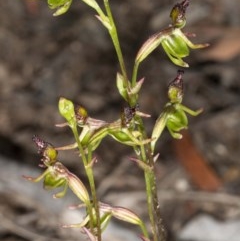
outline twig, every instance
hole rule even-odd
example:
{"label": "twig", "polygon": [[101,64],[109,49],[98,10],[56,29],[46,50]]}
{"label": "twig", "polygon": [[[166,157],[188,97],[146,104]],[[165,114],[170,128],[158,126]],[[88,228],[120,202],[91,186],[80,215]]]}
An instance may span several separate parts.
{"label": "twig", "polygon": [[61,239],[51,238],[50,238],[46,236],[40,235],[34,232],[30,231],[26,228],[22,227],[18,225],[10,219],[5,216],[6,215],[0,214],[0,226],[13,233],[18,235],[19,236],[28,240],[35,241],[61,241]]}

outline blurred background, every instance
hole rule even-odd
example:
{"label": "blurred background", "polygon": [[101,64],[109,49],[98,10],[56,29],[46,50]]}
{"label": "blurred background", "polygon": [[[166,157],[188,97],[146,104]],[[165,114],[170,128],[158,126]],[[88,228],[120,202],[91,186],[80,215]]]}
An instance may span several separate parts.
{"label": "blurred background", "polygon": [[[95,17],[95,13],[80,1],[74,1],[68,13],[59,17],[52,17],[53,12],[48,7],[46,1],[22,0],[0,1],[0,181],[0,241],[32,241],[83,240],[80,230],[61,229],[59,224],[81,222],[80,211],[69,211],[67,207],[78,202],[69,191],[69,197],[59,200],[52,200],[51,193],[41,190],[43,186],[26,182],[21,175],[37,176],[40,172],[38,151],[31,139],[34,133],[56,146],[73,143],[73,138],[68,128],[58,128],[54,125],[63,121],[58,112],[58,98],[64,96],[84,106],[92,117],[110,121],[118,119],[124,104],[115,88],[116,73],[119,69],[115,53],[106,31]],[[185,94],[183,104],[192,109],[204,108],[204,112],[199,117],[189,117],[190,124],[181,141],[172,139],[166,130],[157,146],[160,156],[156,168],[160,203],[169,241],[240,241],[240,92],[240,1],[192,0],[188,9],[185,31],[195,33],[194,43],[211,43],[208,49],[191,51],[191,55],[184,60],[191,65],[184,73]],[[130,208],[147,220],[147,214],[142,171],[128,159],[135,154],[128,148],[107,138],[96,152],[98,162],[95,166],[96,180],[101,201]],[[170,22],[169,14],[176,1],[156,0],[110,0],[128,70],[131,71],[136,53],[143,42],[151,35],[166,27]],[[145,77],[139,103],[141,111],[151,114],[151,118],[145,120],[149,132],[167,100],[167,84],[174,79],[179,68],[171,63],[164,52],[160,49],[155,51],[140,67],[139,78]],[[139,230],[114,221],[106,232],[105,241],[138,240]],[[85,180],[84,174],[76,152],[60,152],[60,159],[68,168]]]}

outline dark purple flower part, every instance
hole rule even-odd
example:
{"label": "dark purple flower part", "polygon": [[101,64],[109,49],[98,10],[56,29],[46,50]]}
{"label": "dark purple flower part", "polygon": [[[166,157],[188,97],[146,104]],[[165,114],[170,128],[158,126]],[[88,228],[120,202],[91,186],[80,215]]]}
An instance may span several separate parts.
{"label": "dark purple flower part", "polygon": [[43,163],[39,165],[42,167],[46,167],[50,166],[56,162],[57,161],[57,157],[58,153],[57,151],[52,144],[49,143],[40,138],[36,135],[34,135],[32,139],[35,143],[38,148],[38,153],[42,156],[41,161]]}

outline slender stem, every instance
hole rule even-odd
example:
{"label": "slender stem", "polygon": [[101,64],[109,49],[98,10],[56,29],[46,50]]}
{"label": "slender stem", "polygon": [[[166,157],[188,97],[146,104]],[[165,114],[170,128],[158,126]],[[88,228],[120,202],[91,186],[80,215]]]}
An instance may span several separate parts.
{"label": "slender stem", "polygon": [[[144,174],[145,178],[147,197],[148,209],[152,230],[154,241],[165,241],[165,235],[163,227],[162,222],[158,200],[156,183],[154,171],[154,165],[153,158],[151,154],[151,149],[150,145],[141,146],[141,159],[151,167],[152,171],[146,170]],[[117,54],[119,63],[125,82],[125,86],[129,88],[129,84],[125,65],[116,28],[112,15],[108,0],[104,0],[104,3],[108,18],[109,18],[110,24],[112,28],[109,31],[111,37]],[[133,70],[132,81],[131,86],[134,87],[137,81],[137,74],[139,65],[136,61]],[[140,123],[141,133],[143,133],[143,136],[146,137],[146,133],[141,119]],[[129,100],[130,105],[136,97],[134,95],[131,100]]]}
{"label": "slender stem", "polygon": [[[77,130],[77,126],[76,128],[72,128],[73,133],[76,141],[77,142],[79,151],[82,158],[86,174],[88,178],[89,183],[92,196],[93,200],[93,204],[89,203],[88,208],[87,206],[88,210],[90,219],[90,228],[92,232],[94,234],[95,220],[97,221],[96,226],[97,224],[97,240],[100,241],[101,241],[101,234],[100,219],[100,215],[97,198],[95,185],[93,172],[91,163],[92,159],[92,153],[90,148],[88,148],[88,157],[87,157],[84,149],[79,139],[78,131]],[[94,215],[93,208],[95,209],[95,213]],[[95,215],[95,219],[94,217]]]}
{"label": "slender stem", "polygon": [[121,71],[124,78],[125,83],[125,87],[129,87],[128,78],[125,64],[121,48],[119,40],[117,31],[110,7],[109,2],[108,0],[103,0],[107,16],[105,14],[99,6],[97,3],[94,7],[94,8],[101,18],[103,20],[109,21],[110,26],[108,29],[109,33],[113,43],[116,53],[117,53],[118,61],[120,65]]}
{"label": "slender stem", "polygon": [[[166,239],[165,230],[162,221],[159,202],[158,200],[157,189],[156,180],[154,170],[154,162],[153,157],[151,153],[151,146],[147,144],[148,145],[141,146],[141,160],[147,164],[148,164],[150,168],[144,170],[144,174],[146,187],[147,198],[149,217],[151,224],[152,231],[153,235],[153,240],[156,241],[165,241]],[[143,135],[143,138],[146,138],[146,132],[141,118],[139,116],[138,121],[140,130]]]}
{"label": "slender stem", "polygon": [[110,22],[111,28],[109,31],[109,33],[113,42],[117,55],[121,70],[123,76],[125,81],[125,86],[128,87],[129,87],[128,79],[127,74],[127,73],[123,56],[119,40],[117,31],[113,17],[111,11],[110,5],[108,0],[104,0],[104,4],[107,14],[108,17]]}
{"label": "slender stem", "polygon": [[[155,176],[153,167],[154,165],[153,158],[151,154],[151,149],[150,145],[141,146],[141,157],[144,162],[150,165],[153,171],[146,170],[144,174],[145,175],[145,179],[147,196],[148,210],[154,238],[154,241],[158,241],[158,236],[161,241],[165,241],[165,235],[161,219],[160,210],[157,195],[157,190]],[[127,74],[123,57],[119,41],[117,32],[114,21],[112,15],[108,0],[104,0],[105,9],[109,18],[110,23],[112,27],[111,31],[109,31],[111,37],[116,51],[121,69],[125,82],[126,86],[129,87],[129,84]],[[139,65],[136,61],[133,70],[132,81],[131,86],[134,87],[137,81],[137,74]],[[141,119],[140,123],[141,133],[143,133],[143,136],[146,137],[146,133]],[[131,104],[137,96],[132,96],[132,99],[128,101]],[[148,157],[146,154],[147,151]]]}
{"label": "slender stem", "polygon": [[[155,223],[153,202],[152,191],[152,186],[150,185],[154,184],[152,182],[151,174],[149,170],[144,170],[145,183],[146,187],[147,201],[149,218],[150,220],[153,237],[153,239],[154,241],[158,241],[157,236],[157,232]],[[142,161],[149,165],[150,163],[150,161],[146,154],[146,151],[145,146],[141,146],[141,157]],[[141,129],[141,133],[143,133],[144,129],[143,126],[142,121],[139,117],[139,121],[141,120],[139,127]],[[153,170],[152,171],[153,173]]]}
{"label": "slender stem", "polygon": [[[156,178],[153,170],[151,171],[147,170],[144,172],[146,187],[148,204],[149,212],[149,216],[151,223],[153,235],[153,240],[156,241],[165,241],[166,239],[165,234],[165,230],[163,225],[160,211],[160,207],[157,194]],[[153,158],[147,158],[148,161],[152,159]],[[152,168],[154,167],[149,163]]]}
{"label": "slender stem", "polygon": [[157,236],[157,232],[154,218],[153,201],[151,187],[151,181],[150,176],[145,170],[144,174],[146,187],[147,198],[148,212],[151,225],[152,232],[154,241],[158,241]]}
{"label": "slender stem", "polygon": [[93,201],[93,205],[95,209],[96,217],[97,235],[97,240],[100,241],[101,241],[101,231],[100,214],[98,202],[96,191],[96,188],[94,180],[93,168],[92,167],[93,163],[91,163],[92,161],[92,152],[91,148],[88,148],[88,163],[91,164],[87,166],[86,169],[87,174],[89,182]]}

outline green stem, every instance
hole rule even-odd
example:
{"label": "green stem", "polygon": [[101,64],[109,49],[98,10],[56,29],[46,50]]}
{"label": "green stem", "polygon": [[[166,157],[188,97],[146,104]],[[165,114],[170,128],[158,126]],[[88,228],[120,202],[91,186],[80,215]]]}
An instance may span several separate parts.
{"label": "green stem", "polygon": [[[158,200],[156,183],[154,171],[154,165],[153,158],[151,154],[151,149],[150,145],[141,146],[141,157],[144,162],[150,166],[152,171],[146,170],[144,174],[145,178],[147,197],[148,208],[149,216],[152,228],[153,235],[154,241],[165,241],[165,235],[163,227],[162,222]],[[129,88],[129,84],[125,65],[120,45],[117,32],[114,21],[112,15],[108,0],[104,0],[105,9],[109,18],[110,24],[112,28],[109,32],[113,42],[118,58],[120,66],[125,82],[125,86]],[[138,68],[140,63],[135,62],[132,79],[132,83],[131,84],[133,88],[136,85]],[[143,126],[142,119],[140,122],[141,129],[141,133],[143,133],[143,136],[146,137],[145,131]],[[130,104],[137,98],[133,95],[133,99],[128,101]],[[147,151],[148,157],[146,154]]]}
{"label": "green stem", "polygon": [[157,232],[155,222],[153,206],[153,201],[151,187],[151,183],[152,183],[151,179],[151,175],[149,175],[149,173],[145,171],[144,173],[146,188],[147,198],[148,212],[151,225],[152,232],[154,241],[158,241],[157,236]]}
{"label": "green stem", "polygon": [[[89,214],[90,220],[90,228],[92,233],[94,233],[95,221],[96,219],[97,233],[97,241],[101,241],[101,232],[100,215],[97,198],[95,185],[94,178],[91,161],[92,161],[92,153],[89,147],[88,152],[88,157],[87,157],[84,149],[79,139],[79,135],[77,129],[77,127],[72,128],[72,129],[76,143],[77,141],[79,151],[82,158],[82,159],[86,174],[88,178],[89,183],[92,196],[93,200],[93,203],[89,202],[88,206],[87,204],[87,209]],[[95,209],[95,212],[93,212],[93,209]]]}
{"label": "green stem", "polygon": [[92,156],[92,149],[91,151],[89,147],[88,149],[88,157],[89,163],[87,167],[86,166],[86,171],[88,178],[91,192],[92,196],[93,205],[95,209],[96,217],[97,235],[97,240],[100,241],[101,241],[101,231],[100,214],[98,202],[97,196],[95,183],[94,179],[94,175],[92,165],[95,163],[90,163],[93,161]]}
{"label": "green stem", "polygon": [[113,44],[115,48],[120,66],[122,74],[124,78],[125,82],[125,86],[128,87],[129,87],[128,79],[127,74],[127,73],[123,56],[121,48],[119,41],[118,35],[113,17],[111,11],[110,7],[109,2],[108,0],[104,0],[104,4],[111,27],[111,28],[109,31],[109,33],[113,42]]}
{"label": "green stem", "polygon": [[164,227],[162,223],[162,220],[160,211],[160,207],[158,199],[157,191],[156,180],[153,168],[153,165],[150,163],[153,161],[152,158],[146,158],[148,159],[142,161],[150,162],[149,164],[151,168],[149,168],[153,171],[149,171],[149,169],[145,171],[144,172],[146,186],[147,198],[149,214],[149,216],[151,224],[153,236],[153,240],[156,241],[164,241],[166,240]]}
{"label": "green stem", "polygon": [[[146,186],[147,200],[149,217],[154,241],[166,241],[165,229],[164,228],[162,221],[159,202],[158,199],[157,190],[156,179],[154,171],[154,162],[153,157],[151,153],[151,147],[148,143],[147,145],[142,145],[141,148],[141,152],[140,157],[143,162],[147,164],[150,168],[144,170],[145,184]],[[139,116],[138,120],[140,132],[143,134],[143,139],[147,138],[146,132],[141,118]]]}

